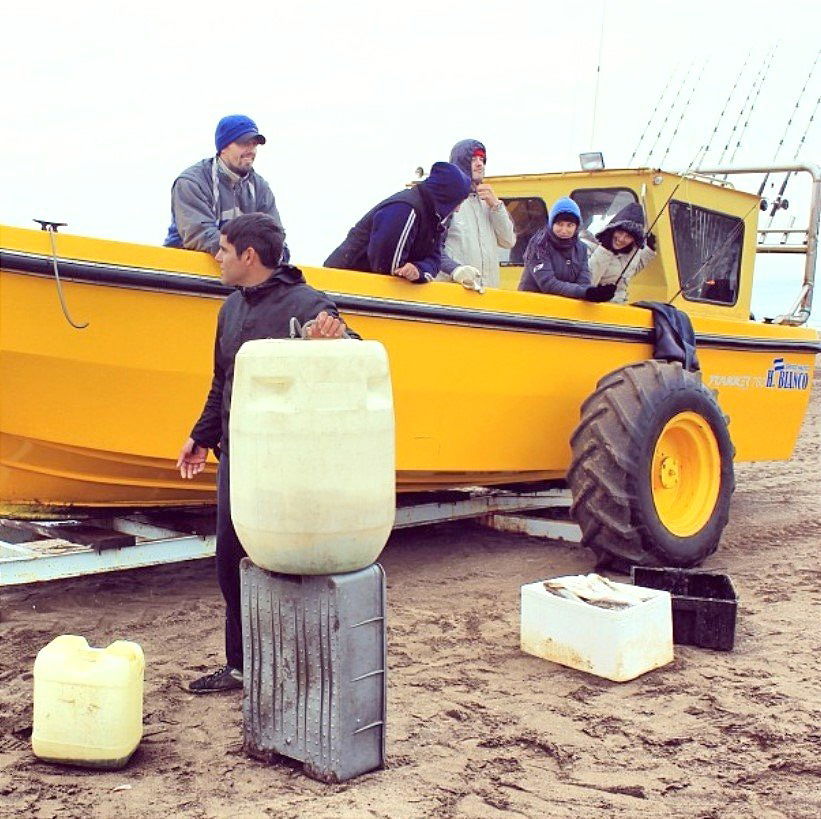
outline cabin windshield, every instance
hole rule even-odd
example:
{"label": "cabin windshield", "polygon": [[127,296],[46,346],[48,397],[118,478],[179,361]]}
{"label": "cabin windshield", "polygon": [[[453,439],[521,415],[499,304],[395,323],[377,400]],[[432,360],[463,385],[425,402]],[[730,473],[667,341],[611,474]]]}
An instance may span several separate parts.
{"label": "cabin windshield", "polygon": [[669,209],[679,279],[682,295],[689,300],[733,305],[738,297],[741,254],[744,236],[744,222],[740,218],[672,199]]}

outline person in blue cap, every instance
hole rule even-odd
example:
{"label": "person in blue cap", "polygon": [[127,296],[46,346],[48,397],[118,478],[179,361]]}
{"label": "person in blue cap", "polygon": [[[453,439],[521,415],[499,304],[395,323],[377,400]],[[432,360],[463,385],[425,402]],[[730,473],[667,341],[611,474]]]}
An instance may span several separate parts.
{"label": "person in blue cap", "polygon": [[217,125],[215,133],[216,156],[201,160],[181,173],[173,183],[171,198],[172,220],[164,246],[202,251],[215,255],[219,249],[220,228],[231,219],[242,214],[258,212],[270,215],[281,229],[282,224],[273,193],[268,184],[253,168],[257,147],[266,143],[266,139],[259,131],[255,122],[245,115],[230,115],[222,118]]}
{"label": "person in blue cap", "polygon": [[377,273],[395,276],[416,284],[424,284],[434,279],[440,269],[445,229],[443,222],[467,197],[471,189],[471,179],[454,163],[436,162],[427,178],[415,186],[392,195],[369,210],[350,230],[345,240],[325,260],[324,267]]}
{"label": "person in blue cap", "polygon": [[577,235],[581,219],[581,213],[577,204],[570,197],[561,197],[550,210],[548,224],[531,238],[524,255],[524,268],[518,289],[522,291],[538,292],[597,302],[610,301],[616,290],[615,284],[600,284],[592,287],[586,247]]}

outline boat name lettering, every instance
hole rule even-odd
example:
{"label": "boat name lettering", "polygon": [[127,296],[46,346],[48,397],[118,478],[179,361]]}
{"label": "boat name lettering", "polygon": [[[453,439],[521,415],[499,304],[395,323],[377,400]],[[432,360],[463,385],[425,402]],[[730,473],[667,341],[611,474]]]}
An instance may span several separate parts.
{"label": "boat name lettering", "polygon": [[772,365],[767,371],[765,382],[766,388],[806,390],[809,384],[809,366],[787,363],[783,357],[773,359]]}
{"label": "boat name lettering", "polygon": [[714,374],[709,377],[709,385],[713,387],[729,387],[742,389],[755,388],[802,390],[808,389],[809,383],[809,366],[788,363],[782,358],[775,358],[764,376],[742,374],[734,375]]}

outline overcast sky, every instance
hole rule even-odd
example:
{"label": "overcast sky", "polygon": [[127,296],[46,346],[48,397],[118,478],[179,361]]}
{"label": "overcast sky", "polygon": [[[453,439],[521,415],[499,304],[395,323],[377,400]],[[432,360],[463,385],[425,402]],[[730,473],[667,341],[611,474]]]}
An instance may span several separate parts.
{"label": "overcast sky", "polygon": [[[741,105],[774,46],[774,55],[734,163],[771,162],[820,46],[821,3],[796,0],[782,2],[594,0],[574,5],[547,0],[492,3],[458,1],[249,3],[146,1],[125,6],[109,2],[46,2],[4,10],[1,60],[5,100],[0,132],[4,161],[0,167],[0,223],[29,227],[32,216],[68,222],[71,233],[160,244],[168,227],[170,183],[183,168],[214,152],[213,133],[217,119],[228,113],[247,113],[269,139],[259,150],[255,167],[273,187],[296,263],[319,263],[365,210],[409,181],[415,168],[446,157],[455,140],[476,136],[488,145],[488,174],[576,169],[580,150],[599,149],[610,167],[626,166],[664,90],[668,89],[634,165],[644,160],[665,114],[669,120],[652,160],[657,163],[668,146],[685,101],[693,95],[663,166],[681,171],[711,136],[736,80],[738,85],[713,140],[708,162],[737,141],[744,120],[730,137]],[[779,159],[791,162],[821,89],[820,64],[795,114]],[[821,162],[821,110],[800,153],[805,160]],[[602,31],[598,95],[595,79]]]}

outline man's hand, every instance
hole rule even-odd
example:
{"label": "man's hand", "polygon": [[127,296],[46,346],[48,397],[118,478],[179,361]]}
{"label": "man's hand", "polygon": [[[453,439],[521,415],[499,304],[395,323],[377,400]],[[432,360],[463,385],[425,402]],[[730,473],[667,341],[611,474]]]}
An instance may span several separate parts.
{"label": "man's hand", "polygon": [[420,278],[421,274],[418,268],[412,263],[409,262],[393,271],[392,275],[403,278],[412,282],[416,281]]}
{"label": "man's hand", "polygon": [[601,284],[594,286],[587,287],[583,297],[585,300],[593,302],[606,302],[611,300],[615,294],[616,290],[616,284],[613,283],[609,284]]}
{"label": "man's hand", "polygon": [[323,339],[336,339],[344,337],[346,328],[344,322],[337,317],[332,315],[325,311],[321,311],[313,321],[306,324],[306,331],[305,338],[312,340]]}
{"label": "man's hand", "polygon": [[476,186],[476,190],[477,196],[491,208],[495,208],[499,205],[500,201],[495,195],[490,185],[482,183]]}
{"label": "man's hand", "polygon": [[176,466],[180,471],[181,477],[185,479],[191,479],[204,470],[207,456],[207,449],[198,445],[192,438],[189,438],[183,446],[177,461]]}
{"label": "man's hand", "polygon": [[467,265],[460,265],[453,270],[451,276],[454,281],[462,285],[466,289],[473,290],[483,294],[484,291],[481,272],[473,266]]}

